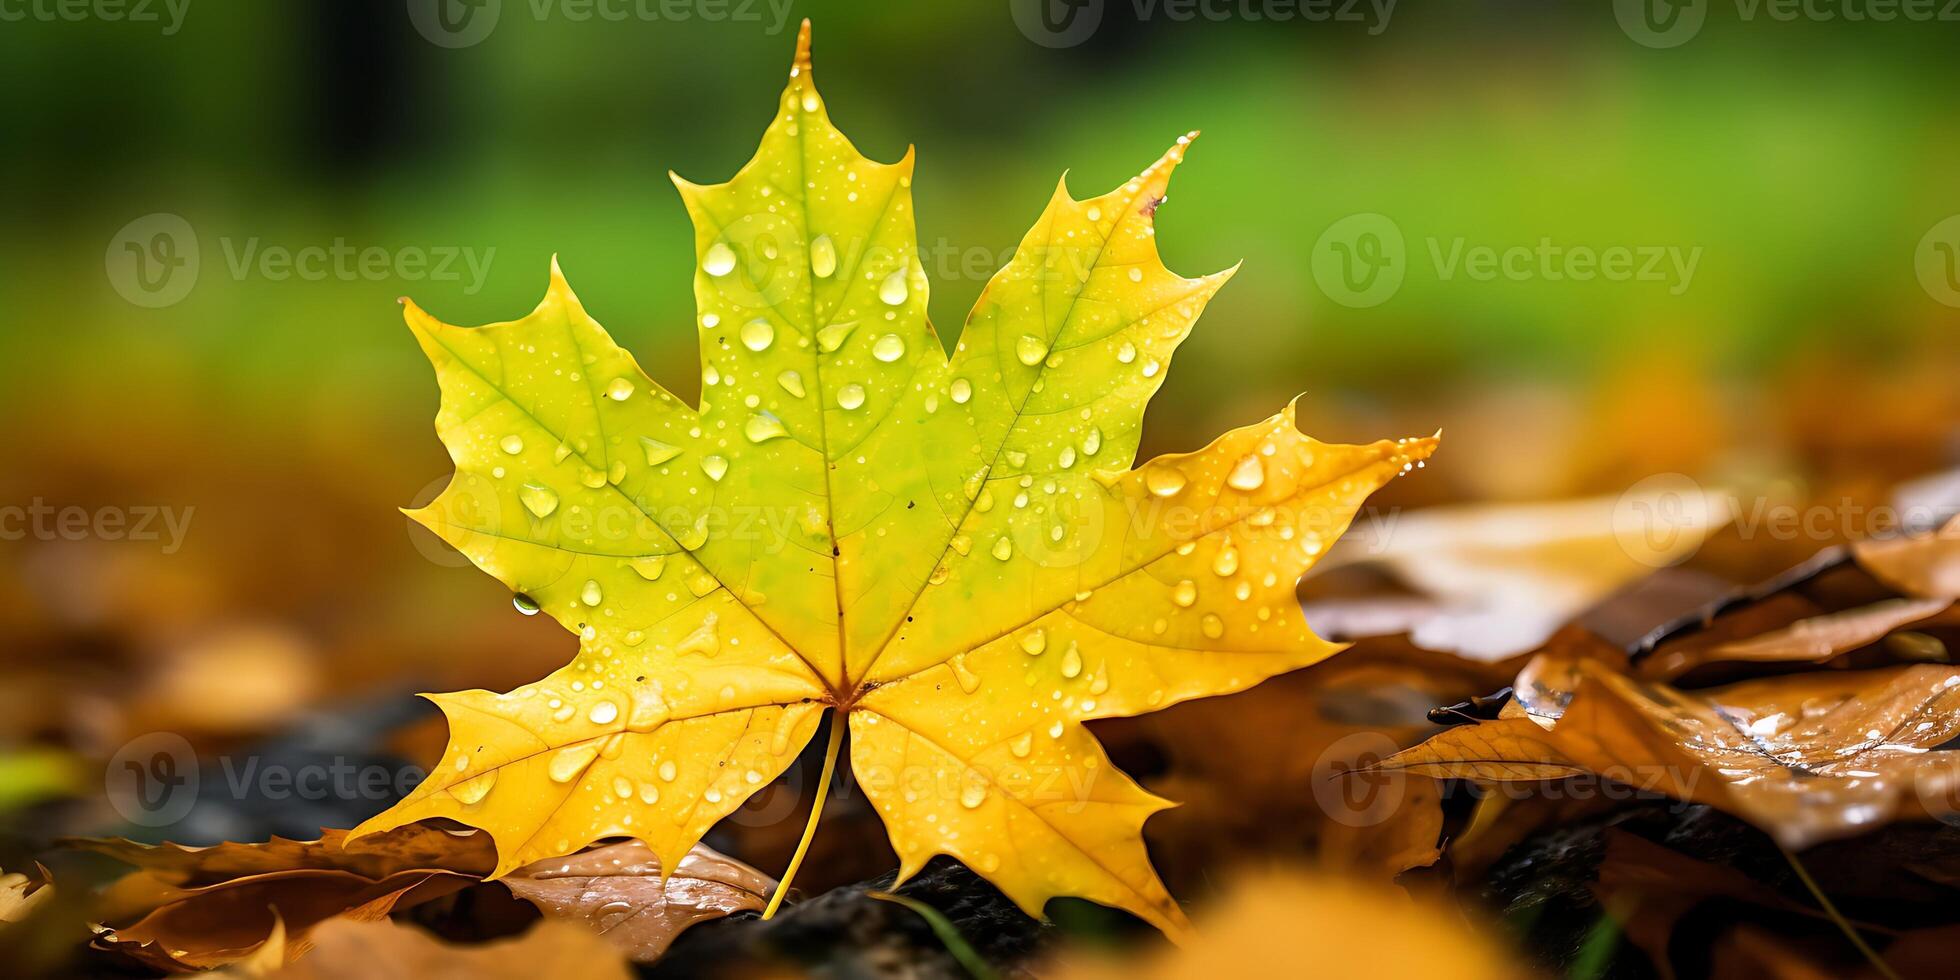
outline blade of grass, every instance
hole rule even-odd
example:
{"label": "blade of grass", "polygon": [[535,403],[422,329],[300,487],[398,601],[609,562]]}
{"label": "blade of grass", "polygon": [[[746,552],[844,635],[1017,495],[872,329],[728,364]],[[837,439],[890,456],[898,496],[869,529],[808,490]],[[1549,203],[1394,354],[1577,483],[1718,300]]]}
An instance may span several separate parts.
{"label": "blade of grass", "polygon": [[998,975],[964,938],[955,926],[937,908],[916,899],[894,893],[873,891],[868,893],[869,897],[903,906],[922,917],[954,958],[976,980],[998,980]]}
{"label": "blade of grass", "polygon": [[1824,912],[1881,976],[1889,980],[1902,980],[1899,976],[1864,939],[1857,930],[1836,908],[1794,853],[1786,848],[1779,848],[1797,875]]}

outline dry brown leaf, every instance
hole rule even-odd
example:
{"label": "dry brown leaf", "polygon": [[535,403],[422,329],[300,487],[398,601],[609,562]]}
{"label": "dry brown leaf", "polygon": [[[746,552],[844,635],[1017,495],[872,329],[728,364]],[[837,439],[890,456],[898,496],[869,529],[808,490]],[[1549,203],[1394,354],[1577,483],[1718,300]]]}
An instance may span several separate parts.
{"label": "dry brown leaf", "polygon": [[1945,811],[1949,791],[1960,783],[1949,753],[1928,751],[1960,734],[1960,668],[1926,665],[1857,672],[1819,672],[1757,680],[1694,693],[1638,681],[1592,662],[1578,662],[1568,669],[1578,682],[1568,704],[1547,730],[1531,718],[1505,718],[1450,730],[1385,762],[1384,767],[1435,776],[1507,781],[1548,779],[1582,770],[1688,801],[1707,803],[1749,821],[1792,848],[1857,833],[1898,817]]}
{"label": "dry brown leaf", "polygon": [[582,923],[638,962],[657,959],[683,930],[699,922],[747,910],[760,912],[776,882],[752,867],[698,844],[663,883],[659,860],[643,842],[631,840],[523,867],[501,880],[514,894],[538,907],[548,919]]}
{"label": "dry brown leaf", "polygon": [[518,938],[471,946],[450,945],[415,928],[384,922],[332,921],[314,930],[312,953],[275,975],[283,980],[513,980],[625,980],[633,974],[618,950],[587,930],[565,922],[543,921]]}
{"label": "dry brown leaf", "polygon": [[253,956],[281,920],[289,932],[284,953],[289,962],[310,948],[310,929],[334,917],[366,922],[384,918],[397,907],[411,905],[464,887],[476,879],[469,876],[434,870],[400,872],[377,881],[341,870],[300,869],[252,875],[219,884],[178,890],[169,901],[128,926],[102,928],[93,945],[157,969],[172,973],[218,968]]}
{"label": "dry brown leaf", "polygon": [[1860,541],[1852,545],[1853,555],[1859,564],[1880,581],[1906,595],[1933,598],[1960,598],[1960,517],[1955,517],[1936,532],[1879,540]]}
{"label": "dry brown leaf", "polygon": [[[234,964],[258,954],[271,931],[283,928],[285,960],[292,961],[312,947],[314,928],[336,918],[366,922],[477,883],[494,868],[496,856],[486,833],[449,831],[430,824],[415,824],[348,843],[345,830],[329,830],[317,841],[274,840],[261,844],[226,843],[207,847],[138,844],[121,840],[76,840],[69,843],[139,866],[104,892],[97,914],[107,925],[95,945],[171,973]],[[662,887],[657,860],[635,840],[520,869],[503,880],[512,892],[538,906],[546,915],[592,926],[639,959],[654,959],[679,932],[696,921],[760,907],[773,882],[755,870],[702,847],[687,857]]]}
{"label": "dry brown leaf", "polygon": [[1705,664],[1719,662],[1764,662],[1823,661],[1879,641],[1895,631],[1934,618],[1951,607],[1952,598],[1901,598],[1811,617],[1751,637],[1712,644],[1685,645],[1659,651],[1642,664],[1642,676],[1669,681]]}
{"label": "dry brown leaf", "polygon": [[1493,931],[1475,929],[1452,910],[1423,903],[1391,887],[1335,877],[1311,878],[1295,874],[1269,873],[1241,881],[1222,902],[1198,917],[1196,935],[1179,948],[1151,956],[1114,960],[1083,955],[1062,960],[1057,969],[1043,974],[1069,980],[1186,980],[1193,977],[1221,978],[1275,976],[1372,977],[1387,980],[1494,980],[1527,976],[1491,938]]}
{"label": "dry brown leaf", "polygon": [[111,884],[97,901],[96,914],[104,922],[125,922],[187,897],[191,889],[240,881],[255,875],[306,870],[344,873],[373,882],[409,871],[445,871],[475,878],[488,873],[495,863],[494,849],[486,833],[446,830],[434,824],[418,824],[348,843],[345,830],[326,829],[319,840],[299,841],[276,837],[265,843],[225,843],[197,848],[174,844],[148,845],[120,839],[69,839],[67,846],[99,853],[135,866],[139,870]]}
{"label": "dry brown leaf", "polygon": [[39,905],[47,901],[53,895],[53,889],[45,883],[46,877],[43,873],[43,882],[39,885],[25,874],[17,872],[0,873],[0,923],[12,923],[25,921]]}

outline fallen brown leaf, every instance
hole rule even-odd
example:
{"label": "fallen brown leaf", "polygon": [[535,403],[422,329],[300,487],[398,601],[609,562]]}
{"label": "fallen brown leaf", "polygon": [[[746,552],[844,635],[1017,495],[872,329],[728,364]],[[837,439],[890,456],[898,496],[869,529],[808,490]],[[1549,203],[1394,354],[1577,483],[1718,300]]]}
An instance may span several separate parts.
{"label": "fallen brown leaf", "polygon": [[38,884],[22,872],[0,873],[0,923],[14,923],[23,921],[29,917],[39,905],[47,901],[54,892],[45,882],[45,873],[42,882]]}
{"label": "fallen brown leaf", "polygon": [[[425,822],[349,842],[345,830],[329,830],[317,841],[274,840],[260,844],[225,843],[208,847],[139,844],[122,840],[73,839],[69,845],[114,857],[139,868],[104,890],[96,912],[102,926],[94,945],[165,972],[215,968],[257,956],[275,928],[281,929],[285,960],[294,961],[314,945],[313,930],[331,920],[369,921],[482,882],[496,864],[488,834],[448,830]],[[515,894],[537,906],[546,916],[589,926],[643,961],[657,957],[681,930],[698,921],[760,907],[773,882],[754,869],[700,846],[663,883],[657,861],[642,843],[630,841],[519,869],[501,881]]]}
{"label": "fallen brown leaf", "polygon": [[500,880],[515,894],[537,906],[547,919],[582,923],[637,961],[649,962],[659,957],[679,933],[698,922],[743,911],[761,911],[776,882],[756,869],[698,844],[663,882],[659,859],[641,841],[633,840],[527,866]]}
{"label": "fallen brown leaf", "polygon": [[1933,619],[1952,607],[1952,598],[1900,598],[1801,619],[1788,625],[1746,638],[1659,651],[1642,665],[1642,676],[1669,681],[1705,664],[1717,662],[1820,662],[1877,642],[1898,630]]}
{"label": "fallen brown leaf", "polygon": [[[1504,781],[1537,780],[1588,772],[1684,800],[1707,803],[1757,825],[1787,847],[1800,848],[1822,840],[1852,835],[1900,816],[1916,816],[1942,809],[1957,776],[1949,754],[1929,751],[1960,734],[1960,668],[1926,665],[1853,672],[1817,672],[1751,681],[1695,693],[1641,682],[1593,662],[1580,661],[1561,669],[1577,681],[1568,703],[1545,730],[1539,720],[1513,717],[1449,730],[1386,761],[1382,767],[1436,776]],[[1539,664],[1541,677],[1555,671]]]}
{"label": "fallen brown leaf", "polygon": [[1936,532],[1854,543],[1851,550],[1858,563],[1881,581],[1907,596],[1960,598],[1960,517],[1955,517]]}

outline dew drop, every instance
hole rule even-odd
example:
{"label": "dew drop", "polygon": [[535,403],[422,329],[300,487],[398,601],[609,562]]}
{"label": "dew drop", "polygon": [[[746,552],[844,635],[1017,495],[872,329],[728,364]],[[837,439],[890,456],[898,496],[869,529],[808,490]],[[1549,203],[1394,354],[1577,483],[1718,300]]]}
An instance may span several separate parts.
{"label": "dew drop", "polygon": [[1228,486],[1241,491],[1257,490],[1265,482],[1265,472],[1262,464],[1256,455],[1247,455],[1238,462],[1226,480]]}
{"label": "dew drop", "polygon": [[521,437],[515,434],[511,434],[503,437],[499,445],[506,454],[517,455],[523,451],[524,443]]}
{"label": "dew drop", "polygon": [[818,278],[827,278],[834,274],[837,264],[837,253],[834,245],[828,234],[820,234],[809,245],[809,258],[812,271]]}
{"label": "dew drop", "polygon": [[1099,427],[1092,427],[1089,432],[1084,438],[1082,444],[1082,451],[1084,455],[1092,456],[1098,453],[1102,445],[1103,436]]}
{"label": "dew drop", "polygon": [[1198,593],[1195,583],[1188,579],[1179,581],[1174,588],[1172,598],[1175,604],[1184,608],[1188,608],[1195,604]]}
{"label": "dew drop", "polygon": [[496,784],[498,770],[492,769],[472,778],[460,782],[450,787],[448,792],[464,805],[473,805],[480,802]]}
{"label": "dew drop", "polygon": [[1032,732],[1024,732],[1013,738],[1009,745],[1010,750],[1016,758],[1028,758],[1032,748]]}
{"label": "dew drop", "polygon": [[1061,672],[1064,678],[1072,679],[1080,675],[1083,669],[1083,663],[1081,655],[1076,645],[1072,642],[1064,652],[1061,664]]}
{"label": "dew drop", "polygon": [[1206,637],[1214,639],[1222,637],[1225,628],[1222,619],[1216,614],[1206,613],[1201,620],[1201,628]]}
{"label": "dew drop", "polygon": [[985,782],[975,779],[971,779],[966,782],[961,791],[960,800],[961,805],[969,810],[977,808],[986,800],[988,790]]}
{"label": "dew drop", "polygon": [[630,799],[634,794],[634,788],[631,781],[622,775],[614,778],[613,787],[614,794],[621,799]]}
{"label": "dew drop", "polygon": [[840,407],[846,410],[854,410],[862,406],[865,400],[865,391],[861,385],[853,383],[845,385],[838,390],[837,402]]}
{"label": "dew drop", "polygon": [[718,455],[703,456],[701,463],[702,470],[710,479],[718,482],[726,475],[729,465],[728,461],[725,457]]}
{"label": "dew drop", "polygon": [[644,804],[651,805],[659,801],[660,795],[658,787],[650,782],[639,785],[638,792],[639,798]]}
{"label": "dew drop", "polygon": [[1047,640],[1045,630],[1039,627],[1022,634],[1019,638],[1019,644],[1025,653],[1031,656],[1037,656],[1044,652]]}
{"label": "dew drop", "polygon": [[610,700],[601,700],[593,705],[589,713],[589,718],[592,723],[602,725],[611,723],[618,718],[618,707],[616,703]]}
{"label": "dew drop", "polygon": [[526,616],[535,616],[540,611],[540,607],[536,600],[524,593],[519,592],[513,595],[513,605],[517,611]]}
{"label": "dew drop", "polygon": [[609,398],[615,401],[624,401],[631,397],[635,389],[631,381],[625,378],[615,378],[607,387],[606,393]]}
{"label": "dew drop", "polygon": [[888,306],[897,306],[902,304],[908,299],[909,293],[905,270],[901,269],[892,273],[883,280],[879,288],[879,299]]}
{"label": "dew drop", "polygon": [[830,323],[819,329],[816,335],[819,348],[825,353],[837,351],[857,326],[856,320],[837,323]]}
{"label": "dew drop", "polygon": [[603,594],[600,584],[595,580],[588,580],[582,588],[580,596],[581,600],[585,605],[595,607],[603,601]]}
{"label": "dew drop", "polygon": [[538,518],[546,518],[558,508],[559,496],[552,488],[533,482],[524,484],[519,491],[520,499],[526,508]]}
{"label": "dew drop", "polygon": [[998,560],[1005,561],[1012,557],[1013,549],[1011,539],[1004,534],[995,540],[990,553]]}
{"label": "dew drop", "polygon": [[806,391],[800,373],[794,370],[785,370],[778,377],[778,383],[784,390],[793,396],[799,398],[805,397]]}
{"label": "dew drop", "polygon": [[1018,340],[1016,346],[1016,356],[1021,363],[1028,366],[1034,366],[1042,362],[1048,353],[1048,345],[1045,340],[1030,334],[1024,334]]}
{"label": "dew drop", "polygon": [[981,685],[981,678],[966,665],[964,655],[953,658],[949,664],[962,691],[969,695],[975,693]]}
{"label": "dew drop", "polygon": [[761,412],[750,416],[745,422],[744,434],[751,443],[760,443],[786,436],[788,432],[781,420],[771,413]]}
{"label": "dew drop", "polygon": [[736,254],[726,243],[716,242],[706,251],[702,264],[703,270],[713,277],[723,277],[734,269],[736,262]]}
{"label": "dew drop", "polygon": [[895,362],[905,355],[905,345],[902,339],[896,334],[885,334],[875,341],[872,350],[873,355],[877,360],[887,363]]}
{"label": "dew drop", "polygon": [[972,385],[966,378],[955,378],[951,384],[949,390],[951,399],[957,404],[966,404],[972,396]]}
{"label": "dew drop", "polygon": [[1133,343],[1126,341],[1118,348],[1117,357],[1120,362],[1126,364],[1133,362],[1137,355],[1137,350]]}
{"label": "dew drop", "polygon": [[567,783],[578,777],[598,756],[598,746],[589,744],[569,746],[558,751],[549,762],[546,773],[553,782]]}
{"label": "dew drop", "polygon": [[641,437],[641,442],[648,466],[659,466],[671,460],[680,454],[682,450],[678,447],[647,437]]}
{"label": "dew drop", "polygon": [[665,564],[665,555],[654,555],[631,559],[630,564],[634,571],[643,579],[647,581],[657,581],[664,572]]}
{"label": "dew drop", "polygon": [[1132,267],[1128,273],[1128,277],[1132,283],[1140,283],[1144,277],[1141,269],[1137,267]]}
{"label": "dew drop", "polygon": [[740,330],[740,338],[745,347],[754,352],[765,351],[773,342],[775,335],[774,327],[765,319],[757,318],[746,323]]}
{"label": "dew drop", "polygon": [[1227,545],[1217,553],[1212,566],[1214,573],[1222,577],[1227,577],[1236,573],[1239,566],[1239,556],[1237,550]]}
{"label": "dew drop", "polygon": [[1161,497],[1170,497],[1181,491],[1186,486],[1186,479],[1183,473],[1172,465],[1158,465],[1147,468],[1145,474],[1146,487],[1154,495]]}

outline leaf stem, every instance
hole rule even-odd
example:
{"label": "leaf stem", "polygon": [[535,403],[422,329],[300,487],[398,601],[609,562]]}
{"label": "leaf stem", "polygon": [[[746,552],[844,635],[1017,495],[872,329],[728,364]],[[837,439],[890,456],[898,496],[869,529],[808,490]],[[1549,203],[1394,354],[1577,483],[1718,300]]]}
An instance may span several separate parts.
{"label": "leaf stem", "polygon": [[845,724],[842,713],[832,713],[829,736],[821,775],[806,827],[795,852],[762,916],[765,921],[774,916],[784,899],[813,839],[835,770]]}
{"label": "leaf stem", "polygon": [[1779,847],[1796,874],[1827,915],[1880,975],[1888,980],[1900,980],[1899,976],[1862,937],[1853,924],[1842,915],[1792,851],[1786,848]]}

